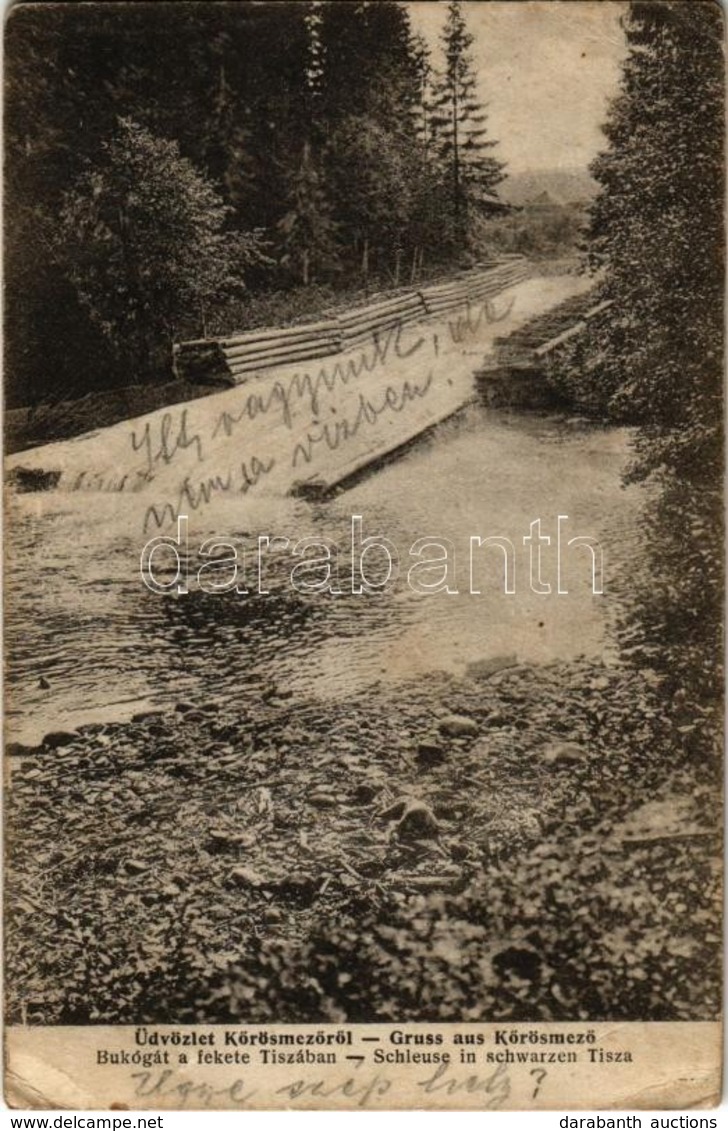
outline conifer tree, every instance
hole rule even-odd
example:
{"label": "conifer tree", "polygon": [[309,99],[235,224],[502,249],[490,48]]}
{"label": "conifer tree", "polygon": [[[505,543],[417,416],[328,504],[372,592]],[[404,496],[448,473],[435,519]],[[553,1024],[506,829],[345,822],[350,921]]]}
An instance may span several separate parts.
{"label": "conifer tree", "polygon": [[606,292],[616,303],[603,340],[602,376],[613,393],[613,406],[642,421],[647,429],[642,445],[646,472],[663,464],[712,471],[720,459],[721,352],[723,276],[723,128],[720,11],[711,2],[633,3],[624,22],[629,51],[624,64],[620,93],[612,105],[605,131],[610,146],[594,161],[591,171],[602,188],[590,211],[591,262],[606,272]]}
{"label": "conifer tree", "polygon": [[483,192],[492,192],[504,178],[504,166],[488,152],[498,143],[487,139],[487,115],[477,96],[477,79],[470,50],[474,40],[467,28],[460,0],[450,0],[443,36],[446,68],[435,82],[431,113],[431,121],[435,133],[437,153],[446,182],[446,196],[453,237],[456,247],[463,247],[467,241],[469,209]]}
{"label": "conifer tree", "polygon": [[311,143],[307,139],[303,146],[300,161],[290,174],[289,208],[278,224],[282,249],[281,264],[289,270],[295,279],[305,286],[339,268],[336,228],[313,155]]}
{"label": "conifer tree", "polygon": [[723,178],[724,116],[721,11],[716,4],[702,0],[650,2],[633,2],[623,22],[628,48],[618,97],[613,102],[605,129],[609,147],[591,165],[600,189],[590,215],[591,260],[603,273],[603,293],[614,302],[603,327],[595,329],[590,364],[595,384],[615,415],[637,424],[632,478],[650,478],[655,486],[643,520],[650,570],[632,586],[631,655],[636,662],[661,669],[669,692],[679,691],[687,706],[670,703],[681,731],[691,734],[692,754],[707,759],[720,750],[723,578],[722,417],[724,189]]}

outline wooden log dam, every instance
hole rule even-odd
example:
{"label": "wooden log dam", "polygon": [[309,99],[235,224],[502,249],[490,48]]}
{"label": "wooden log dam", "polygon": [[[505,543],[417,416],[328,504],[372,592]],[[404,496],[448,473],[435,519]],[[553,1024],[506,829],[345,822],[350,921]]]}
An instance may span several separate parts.
{"label": "wooden log dam", "polygon": [[[279,330],[259,330],[212,341],[181,343],[174,349],[178,378],[222,385],[205,396],[70,439],[19,452],[6,459],[6,470],[18,489],[139,493],[145,533],[154,534],[172,527],[180,515],[201,511],[218,495],[252,497],[327,497],[409,444],[479,395],[478,386],[493,365],[504,374],[504,342],[518,341],[518,332],[545,318],[539,340],[526,345],[531,354],[568,331],[569,301],[587,311],[590,281],[577,275],[539,276],[522,257],[506,257],[422,290],[379,296],[362,308],[330,312],[316,323]],[[547,316],[557,308],[568,312],[555,325]]]}

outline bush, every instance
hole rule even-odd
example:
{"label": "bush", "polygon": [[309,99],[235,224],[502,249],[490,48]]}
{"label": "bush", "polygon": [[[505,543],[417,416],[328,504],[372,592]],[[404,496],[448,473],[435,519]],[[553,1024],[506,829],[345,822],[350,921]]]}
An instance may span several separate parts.
{"label": "bush", "polygon": [[105,161],[87,169],[65,195],[55,249],[91,321],[101,329],[115,354],[132,368],[132,378],[145,377],[160,369],[169,355],[172,340],[179,326],[192,320],[202,332],[208,305],[245,290],[244,270],[263,259],[259,235],[224,229],[232,210],[225,205],[212,186],[179,152],[177,143],[158,138],[129,119],[120,119],[116,133],[104,146]]}

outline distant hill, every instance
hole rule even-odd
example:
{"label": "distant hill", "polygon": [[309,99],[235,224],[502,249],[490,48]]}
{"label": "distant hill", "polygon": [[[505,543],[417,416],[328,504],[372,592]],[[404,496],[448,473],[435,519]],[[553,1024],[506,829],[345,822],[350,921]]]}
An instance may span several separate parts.
{"label": "distant hill", "polygon": [[596,194],[598,185],[586,170],[581,168],[572,169],[555,169],[533,170],[511,174],[507,178],[498,188],[498,195],[504,200],[513,205],[552,202],[556,204],[563,204],[590,201]]}

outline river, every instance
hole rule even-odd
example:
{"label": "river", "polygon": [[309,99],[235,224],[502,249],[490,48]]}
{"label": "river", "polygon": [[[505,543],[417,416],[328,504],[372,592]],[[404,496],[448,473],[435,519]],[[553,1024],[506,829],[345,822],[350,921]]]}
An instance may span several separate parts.
{"label": "river", "polygon": [[[583,654],[617,662],[613,628],[639,549],[644,489],[621,485],[621,474],[629,458],[630,432],[561,416],[509,415],[471,406],[398,458],[326,504],[265,495],[214,498],[189,527],[192,547],[213,536],[252,546],[257,535],[326,539],[341,547],[341,594],[295,592],[289,580],[294,559],[280,551],[265,558],[263,592],[158,594],[144,587],[139,570],[141,495],[57,491],[9,495],[7,506],[6,621],[8,739],[35,743],[48,731],[106,719],[122,719],[143,708],[225,696],[244,703],[277,685],[297,698],[341,696],[382,679],[403,680],[436,669],[462,674],[469,662],[505,655],[533,663]],[[400,554],[401,574],[383,593],[351,593],[349,550],[353,515],[361,516],[363,537],[387,537]],[[439,540],[456,563],[447,582],[458,592],[423,593],[407,583],[412,546],[418,539]],[[557,593],[556,516],[565,515],[562,536],[596,539],[603,550],[603,594],[593,593],[592,554],[583,547],[563,547],[561,593]],[[503,551],[476,547],[470,576],[470,537],[506,537],[514,545],[515,593],[504,593]],[[537,518],[542,536],[541,588],[550,583],[551,593],[536,593],[524,538]],[[366,558],[370,570],[386,559],[371,551]],[[437,579],[435,567],[419,580]]]}

